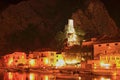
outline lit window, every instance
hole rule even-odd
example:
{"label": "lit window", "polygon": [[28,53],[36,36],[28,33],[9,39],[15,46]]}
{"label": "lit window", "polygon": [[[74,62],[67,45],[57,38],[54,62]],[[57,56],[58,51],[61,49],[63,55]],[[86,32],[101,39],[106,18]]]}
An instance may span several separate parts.
{"label": "lit window", "polygon": [[40,60],[43,61],[43,59]]}

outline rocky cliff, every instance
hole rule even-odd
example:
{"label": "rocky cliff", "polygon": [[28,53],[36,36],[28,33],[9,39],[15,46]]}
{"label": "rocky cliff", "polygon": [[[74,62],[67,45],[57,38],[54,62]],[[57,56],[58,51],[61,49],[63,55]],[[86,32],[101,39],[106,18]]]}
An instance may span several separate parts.
{"label": "rocky cliff", "polygon": [[112,37],[117,35],[118,33],[118,27],[117,27],[115,22],[113,20],[109,15],[105,7],[102,2],[101,2],[98,0],[88,0],[86,4],[86,9],[83,10],[79,9],[75,12],[73,13],[72,17],[75,21],[73,22],[75,22],[75,26],[77,26],[81,28],[86,32],[86,36],[91,37],[99,36],[102,35],[106,35]]}

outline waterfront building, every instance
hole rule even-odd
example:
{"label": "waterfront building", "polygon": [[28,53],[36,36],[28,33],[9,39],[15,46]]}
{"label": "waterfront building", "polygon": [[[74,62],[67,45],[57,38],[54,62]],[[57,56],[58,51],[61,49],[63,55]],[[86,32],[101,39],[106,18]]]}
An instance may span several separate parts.
{"label": "waterfront building", "polygon": [[112,68],[120,68],[120,42],[109,42],[105,43],[106,42],[102,43],[99,43],[93,44],[94,50],[94,59],[93,60],[89,60],[88,59],[87,64],[92,64],[92,67],[96,69],[97,68],[103,68],[107,69]]}
{"label": "waterfront building", "polygon": [[4,58],[5,65],[8,67],[15,67],[19,65],[20,64],[26,64],[27,60],[26,59],[26,54],[23,52],[13,52],[15,53],[5,55],[3,58]]}
{"label": "waterfront building", "polygon": [[94,59],[99,59],[101,54],[106,54],[104,55],[111,54],[120,54],[120,42],[108,42],[110,43],[106,42],[108,43],[102,43],[94,44]]}
{"label": "waterfront building", "polygon": [[62,55],[63,51],[62,53],[59,53],[55,51],[44,51],[40,52],[31,52],[28,54],[23,53],[25,52],[15,52],[11,54],[8,54],[3,57],[4,58],[5,66],[8,67],[17,67],[21,65],[25,66],[26,65],[29,67],[34,68],[43,67],[54,66],[58,66],[56,67],[60,66],[64,66],[65,64],[63,56],[63,53]]}
{"label": "waterfront building", "polygon": [[100,56],[100,64],[101,66],[106,67],[106,66],[109,67],[116,68],[120,68],[120,54],[108,54],[104,55],[105,54],[101,55]]}
{"label": "waterfront building", "polygon": [[[45,66],[58,66],[58,63],[61,64],[59,66],[63,66],[64,65],[64,61],[63,54],[61,53],[59,53],[55,51],[44,51],[40,52],[33,52],[33,56],[37,59],[37,65],[38,63],[40,67],[40,65]],[[62,61],[63,61],[63,62],[62,63]]]}

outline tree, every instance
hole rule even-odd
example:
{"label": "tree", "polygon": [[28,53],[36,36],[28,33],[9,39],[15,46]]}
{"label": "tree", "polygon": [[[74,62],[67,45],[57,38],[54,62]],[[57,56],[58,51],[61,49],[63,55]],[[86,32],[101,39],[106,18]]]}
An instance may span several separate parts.
{"label": "tree", "polygon": [[60,32],[57,33],[55,37],[55,39],[57,42],[57,49],[60,50],[64,47],[64,43],[66,38],[66,36],[65,32],[60,31]]}

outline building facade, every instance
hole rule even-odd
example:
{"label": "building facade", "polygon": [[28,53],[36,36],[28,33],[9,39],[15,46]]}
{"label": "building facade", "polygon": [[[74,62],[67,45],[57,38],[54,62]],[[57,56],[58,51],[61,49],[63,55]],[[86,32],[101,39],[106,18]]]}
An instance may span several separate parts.
{"label": "building facade", "polygon": [[2,58],[4,58],[5,65],[8,67],[15,67],[21,64],[23,64],[23,65],[27,63],[26,54],[23,52],[14,52],[14,53],[6,55]]}
{"label": "building facade", "polygon": [[58,53],[55,51],[44,51],[42,52],[31,52],[28,54],[23,53],[25,52],[15,52],[11,54],[6,55],[2,58],[4,58],[5,66],[8,67],[17,67],[22,64],[22,65],[26,65],[31,68],[47,67],[50,66],[64,66],[65,65],[63,55],[62,53]]}
{"label": "building facade", "polygon": [[104,43],[94,44],[94,59],[99,59],[100,54],[120,54],[120,42],[113,42],[109,43]]}

